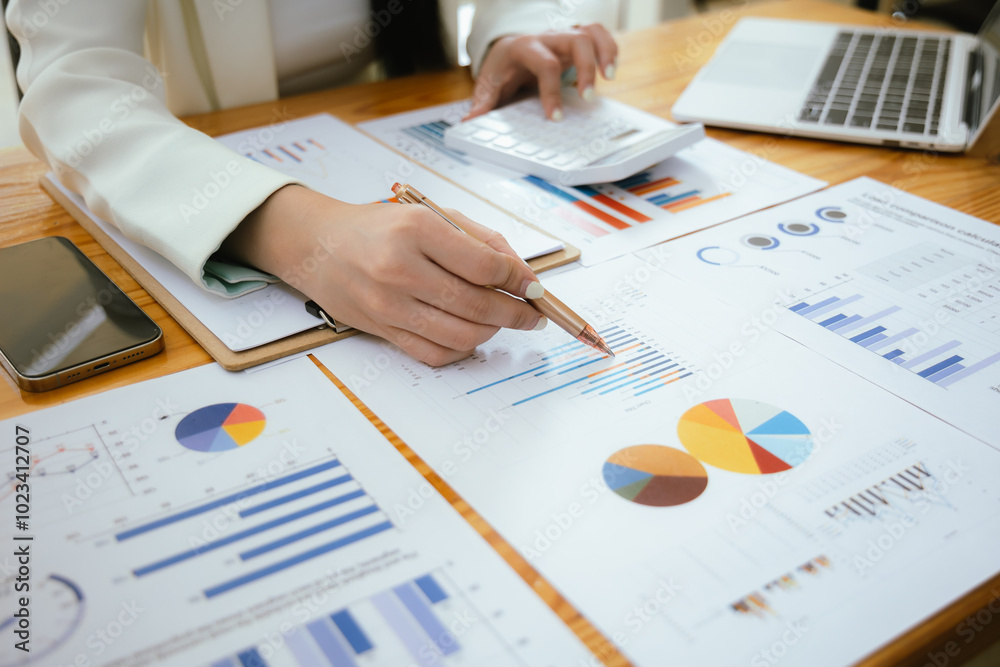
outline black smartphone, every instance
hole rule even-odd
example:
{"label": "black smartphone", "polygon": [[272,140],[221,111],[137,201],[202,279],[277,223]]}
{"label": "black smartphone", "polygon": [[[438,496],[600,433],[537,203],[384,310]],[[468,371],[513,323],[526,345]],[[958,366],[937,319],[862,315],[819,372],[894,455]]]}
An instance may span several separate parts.
{"label": "black smartphone", "polygon": [[162,331],[151,319],[68,239],[61,237],[49,237],[0,249],[0,363],[22,389],[29,391],[45,391],[93,376],[156,354],[163,349]]}

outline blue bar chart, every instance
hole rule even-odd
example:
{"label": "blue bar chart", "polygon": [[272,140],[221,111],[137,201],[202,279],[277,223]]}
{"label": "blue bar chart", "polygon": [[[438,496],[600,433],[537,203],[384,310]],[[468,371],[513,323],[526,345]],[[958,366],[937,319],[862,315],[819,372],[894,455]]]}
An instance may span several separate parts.
{"label": "blue bar chart", "polygon": [[993,349],[977,335],[975,322],[953,316],[946,318],[918,303],[914,304],[904,295],[898,295],[899,305],[890,303],[889,296],[852,290],[865,288],[853,281],[791,304],[788,309],[792,312],[929,382],[945,388],[1000,364],[1000,350]]}
{"label": "blue bar chart", "polygon": [[471,164],[464,153],[446,148],[444,144],[444,132],[452,125],[445,120],[440,120],[414,126],[410,126],[402,129],[402,133],[410,137],[419,143],[439,153],[448,159],[464,165]]}
{"label": "blue bar chart", "polygon": [[[151,536],[179,545],[175,551],[160,553],[132,569],[132,576],[139,578],[162,576],[166,572],[197,564],[200,559],[214,557],[235,561],[232,578],[204,587],[201,593],[205,598],[212,598],[245,586],[392,529],[394,524],[337,458],[333,458],[270,479],[120,531],[113,536],[119,544],[141,543]],[[206,530],[206,526],[223,525],[222,529]]]}
{"label": "blue bar chart", "polygon": [[[443,571],[434,571],[377,593],[292,629],[284,635],[285,646],[276,650],[269,646],[247,647],[211,663],[212,667],[356,667],[360,665],[418,665],[422,667],[453,664],[452,657],[464,664],[486,664],[491,657],[503,655],[507,648],[489,629],[488,622],[452,585]],[[456,624],[456,619],[466,619],[463,625]]]}
{"label": "blue bar chart", "polygon": [[[690,365],[680,356],[662,351],[638,332],[615,323],[598,331],[615,354],[613,359],[576,340],[547,349],[525,370],[481,385],[466,392],[471,395],[490,390],[506,390],[503,395],[511,397],[511,407],[523,405],[559,393],[565,398],[589,398],[618,396],[631,399],[657,390],[693,375]],[[521,398],[512,398],[520,393]]]}

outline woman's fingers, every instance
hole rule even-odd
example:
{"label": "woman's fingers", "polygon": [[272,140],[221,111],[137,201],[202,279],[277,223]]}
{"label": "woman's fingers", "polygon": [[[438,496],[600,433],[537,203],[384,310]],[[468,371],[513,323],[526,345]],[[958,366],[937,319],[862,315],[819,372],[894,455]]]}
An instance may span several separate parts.
{"label": "woman's fingers", "polygon": [[468,118],[478,116],[504,103],[523,86],[535,82],[547,119],[561,120],[561,80],[563,72],[572,65],[576,67],[578,92],[586,100],[592,97],[598,70],[607,80],[614,77],[618,46],[608,31],[599,24],[590,24],[567,30],[551,31],[535,35],[507,36],[496,41],[487,54],[476,82],[473,103]]}

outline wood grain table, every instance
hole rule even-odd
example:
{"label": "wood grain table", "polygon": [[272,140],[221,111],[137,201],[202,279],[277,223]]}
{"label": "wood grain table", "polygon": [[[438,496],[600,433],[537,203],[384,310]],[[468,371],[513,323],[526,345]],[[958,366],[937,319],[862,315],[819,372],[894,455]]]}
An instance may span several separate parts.
{"label": "wood grain table", "polygon": [[[22,393],[5,374],[0,374],[0,420],[211,362],[210,357],[70,216],[41,190],[37,182],[47,169],[24,148],[0,150],[0,247],[59,234],[73,241],[163,328],[166,345],[164,353],[113,372],[42,394]],[[707,134],[733,146],[835,185],[863,175],[1000,225],[1000,164],[979,158],[914,150],[900,150],[711,128]],[[666,23],[651,29],[617,35],[621,49],[616,80],[598,83],[598,92],[667,118],[671,105],[733,24],[743,15],[842,22],[890,27],[898,25],[890,16],[812,0],[793,0],[755,4],[736,0],[726,9]],[[466,69],[455,70],[339,89],[184,119],[188,124],[213,136],[326,111],[352,123],[470,96],[472,84]],[[866,667],[934,664],[932,656],[957,666],[1000,638],[1000,615],[986,609],[1000,605],[1000,549],[995,577],[898,638],[886,637],[886,644],[859,663]],[[404,455],[438,489],[607,665],[629,665],[622,655],[477,514],[337,379],[322,369]],[[992,619],[970,644],[957,634],[958,625],[981,610]],[[859,608],[859,624],[867,612]]]}

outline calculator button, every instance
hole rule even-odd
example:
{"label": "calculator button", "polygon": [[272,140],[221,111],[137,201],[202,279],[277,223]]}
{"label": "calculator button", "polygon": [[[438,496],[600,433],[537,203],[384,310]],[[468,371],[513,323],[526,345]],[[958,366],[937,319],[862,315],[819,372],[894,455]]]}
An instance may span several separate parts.
{"label": "calculator button", "polygon": [[487,143],[492,141],[498,136],[497,133],[487,130],[480,130],[470,138],[473,140],[483,143]]}
{"label": "calculator button", "polygon": [[493,141],[493,145],[500,148],[507,149],[512,148],[518,144],[517,140],[510,136],[505,135],[500,137]]}
{"label": "calculator button", "polygon": [[527,143],[522,143],[515,149],[517,153],[527,156],[533,155],[542,149],[538,146],[533,144]]}
{"label": "calculator button", "polygon": [[511,124],[509,124],[500,119],[494,119],[487,117],[481,117],[476,122],[477,125],[483,129],[489,130],[501,134],[505,134],[509,133],[514,129]]}
{"label": "calculator button", "polygon": [[546,149],[537,154],[535,158],[539,160],[546,161],[551,159],[557,155],[556,151],[550,149]]}

